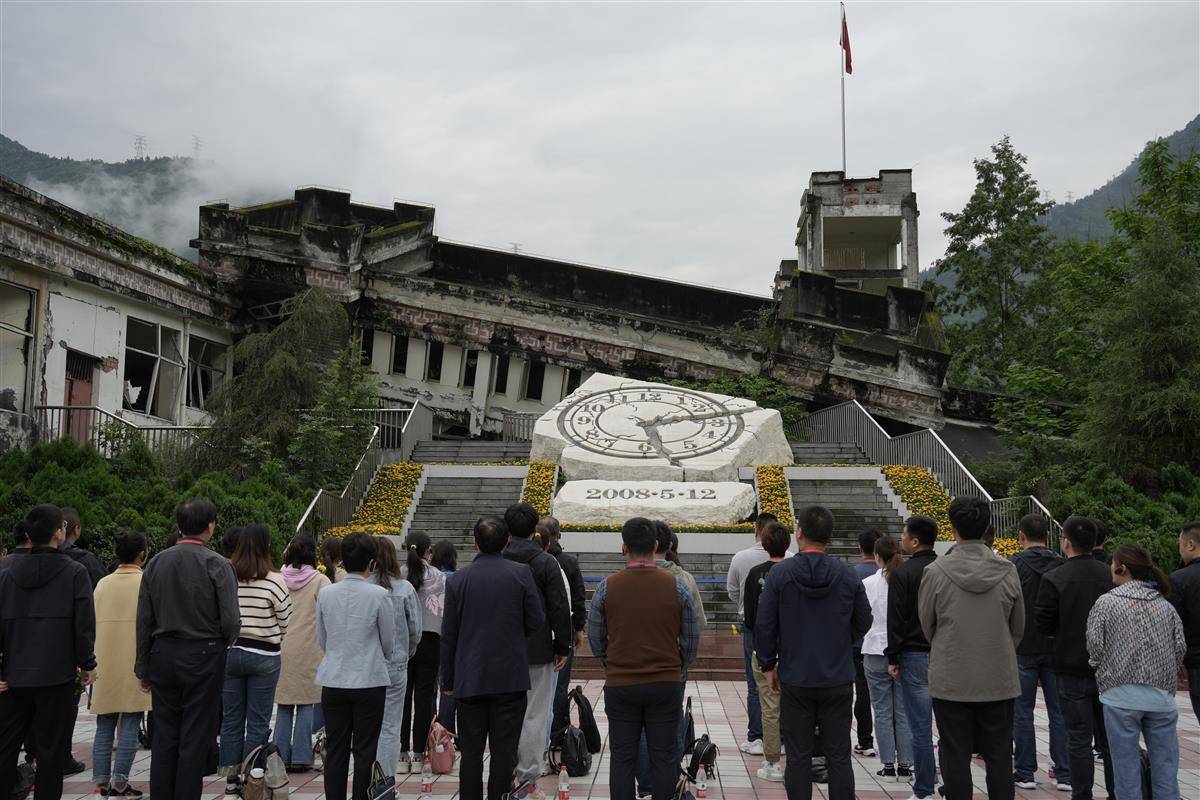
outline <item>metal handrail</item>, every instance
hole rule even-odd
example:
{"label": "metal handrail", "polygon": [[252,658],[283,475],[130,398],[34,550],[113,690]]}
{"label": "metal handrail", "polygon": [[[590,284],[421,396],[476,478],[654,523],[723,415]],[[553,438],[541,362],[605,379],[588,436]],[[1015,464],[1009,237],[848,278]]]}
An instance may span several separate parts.
{"label": "metal handrail", "polygon": [[94,405],[41,405],[34,408],[37,413],[37,427],[36,442],[43,443],[57,439],[71,437],[83,444],[89,444],[106,457],[113,456],[113,444],[105,434],[103,426],[107,424],[116,424],[122,429],[139,436],[152,451],[166,448],[187,446],[206,426],[156,425],[145,426],[138,425],[116,414]]}
{"label": "metal handrail", "polygon": [[1056,542],[1061,526],[1042,502],[1032,495],[1003,498],[993,498],[944,442],[936,432],[927,428],[893,438],[857,400],[850,401],[814,412],[798,423],[795,430],[805,435],[808,440],[829,442],[854,441],[873,462],[880,464],[903,464],[921,467],[930,472],[952,496],[974,496],[986,500],[991,505],[994,526],[1000,535],[1012,535],[1021,516],[1027,513],[1041,514],[1050,522],[1051,544]]}
{"label": "metal handrail", "polygon": [[382,462],[381,435],[379,426],[373,426],[372,433],[363,454],[342,491],[336,494],[324,489],[318,490],[296,526],[296,533],[308,532],[316,535],[315,526],[319,524],[326,528],[347,524],[362,502]]}
{"label": "metal handrail", "polygon": [[511,441],[532,441],[535,424],[542,414],[529,412],[511,412],[503,414],[502,440]]}

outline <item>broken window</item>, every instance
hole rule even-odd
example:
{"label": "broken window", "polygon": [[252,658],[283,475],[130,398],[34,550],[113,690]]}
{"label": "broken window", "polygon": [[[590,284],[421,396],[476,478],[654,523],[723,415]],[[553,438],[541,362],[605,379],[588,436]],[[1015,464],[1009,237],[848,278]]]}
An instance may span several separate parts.
{"label": "broken window", "polygon": [[209,395],[224,381],[226,374],[226,356],[228,346],[192,335],[189,339],[188,355],[187,406],[205,410]]}
{"label": "broken window", "polygon": [[525,399],[529,400],[540,401],[543,395],[543,387],[545,376],[545,363],[536,361],[530,361],[528,366],[526,382]]}
{"label": "broken window", "polygon": [[582,370],[577,368],[569,368],[567,372],[565,391],[566,396],[578,389],[582,380]]}
{"label": "broken window", "polygon": [[368,367],[372,366],[374,338],[374,329],[362,329],[360,336],[360,352],[362,365]]}
{"label": "broken window", "polygon": [[470,350],[466,352],[464,360],[464,370],[462,386],[467,388],[474,387],[476,378],[479,356],[479,350]]}
{"label": "broken window", "polygon": [[123,408],[174,421],[184,374],[180,331],[129,317],[127,326],[124,372]]}
{"label": "broken window", "polygon": [[394,334],[392,338],[392,350],[391,373],[402,375],[406,374],[408,346],[408,337],[405,335]]}
{"label": "broken window", "polygon": [[32,352],[34,292],[6,283],[0,283],[0,409],[26,414],[30,364]]}
{"label": "broken window", "polygon": [[507,386],[509,369],[509,357],[502,355],[496,357],[496,372],[493,392],[499,394],[505,394],[507,390]]}
{"label": "broken window", "polygon": [[444,350],[444,345],[440,342],[428,342],[425,381],[441,381]]}

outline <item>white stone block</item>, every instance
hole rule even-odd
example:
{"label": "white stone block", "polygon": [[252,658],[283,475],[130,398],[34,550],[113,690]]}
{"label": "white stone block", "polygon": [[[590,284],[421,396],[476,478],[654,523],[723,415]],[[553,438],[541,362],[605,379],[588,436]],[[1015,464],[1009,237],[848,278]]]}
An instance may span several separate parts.
{"label": "white stone block", "polygon": [[756,508],[756,496],[752,485],[738,482],[707,482],[572,480],[563,485],[553,500],[552,514],[564,524],[605,524],[620,525],[630,518],[639,516],[663,520],[674,526],[699,525],[732,525],[748,518]]}

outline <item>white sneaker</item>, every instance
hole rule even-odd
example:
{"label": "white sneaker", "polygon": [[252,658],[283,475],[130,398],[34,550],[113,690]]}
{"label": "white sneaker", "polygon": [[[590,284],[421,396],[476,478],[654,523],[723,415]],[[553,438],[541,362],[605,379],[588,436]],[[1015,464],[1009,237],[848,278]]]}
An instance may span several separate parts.
{"label": "white sneaker", "polygon": [[411,773],[412,763],[410,757],[407,753],[401,753],[397,763],[396,773],[402,775]]}
{"label": "white sneaker", "polygon": [[777,763],[772,763],[765,760],[762,765],[757,771],[757,776],[761,779],[774,782],[783,782],[783,774]]}
{"label": "white sneaker", "polygon": [[741,752],[753,755],[762,755],[764,751],[763,748],[763,743],[761,739],[754,739],[756,740],[743,742],[738,746]]}
{"label": "white sneaker", "polygon": [[931,796],[919,796],[914,793],[909,796],[906,800],[931,800]]}
{"label": "white sneaker", "polygon": [[1057,782],[1056,785],[1057,791],[1062,792],[1071,792],[1072,788],[1071,784],[1061,782]]}
{"label": "white sneaker", "polygon": [[1014,782],[1016,787],[1025,790],[1033,790],[1037,789],[1037,783],[1033,780],[1024,780],[1016,779]]}

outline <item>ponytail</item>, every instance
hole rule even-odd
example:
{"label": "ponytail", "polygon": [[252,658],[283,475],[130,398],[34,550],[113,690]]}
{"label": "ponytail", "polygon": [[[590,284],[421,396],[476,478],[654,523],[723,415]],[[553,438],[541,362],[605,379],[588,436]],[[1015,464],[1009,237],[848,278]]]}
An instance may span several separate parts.
{"label": "ponytail", "polygon": [[1112,562],[1120,575],[1122,570],[1127,571],[1133,579],[1147,583],[1150,587],[1155,589],[1165,598],[1170,596],[1171,591],[1170,582],[1164,571],[1155,564],[1149,551],[1140,546],[1131,544],[1122,544],[1115,549],[1112,556]]}
{"label": "ponytail", "polygon": [[881,537],[875,542],[874,551],[883,564],[882,570],[886,581],[890,581],[891,575],[903,562],[898,543],[893,537],[886,535]]}
{"label": "ponytail", "polygon": [[412,532],[405,538],[407,579],[418,592],[424,584],[424,574],[425,568],[424,557],[428,552],[431,546],[431,540],[426,534],[418,532]]}

